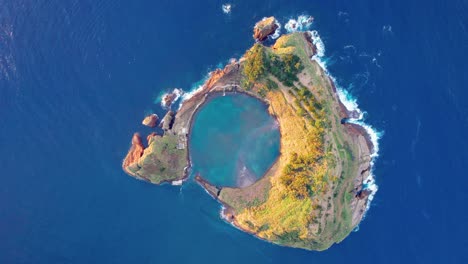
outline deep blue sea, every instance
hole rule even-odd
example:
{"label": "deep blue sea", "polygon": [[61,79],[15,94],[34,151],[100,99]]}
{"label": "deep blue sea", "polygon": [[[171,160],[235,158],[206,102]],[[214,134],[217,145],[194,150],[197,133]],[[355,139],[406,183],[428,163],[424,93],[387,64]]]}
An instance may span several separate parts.
{"label": "deep blue sea", "polygon": [[[468,263],[468,173],[468,2],[464,0],[441,1],[339,0],[246,1],[234,0],[231,15],[224,14],[221,9],[222,1],[163,1],[79,0],[60,1],[0,0],[0,263],[358,263]],[[252,27],[261,17],[273,15],[283,24],[302,13],[316,17],[312,28],[318,31],[325,45],[328,69],[342,87],[350,91],[366,114],[366,122],[383,133],[374,172],[379,189],[368,213],[360,228],[341,243],[324,252],[314,252],[277,246],[258,240],[226,224],[219,217],[220,206],[195,183],[189,182],[181,187],[167,185],[155,186],[129,177],[120,169],[133,132],[149,133],[139,124],[146,112],[164,114],[156,100],[164,92],[176,86],[190,91],[211,70],[233,57],[240,57],[252,43]]]}

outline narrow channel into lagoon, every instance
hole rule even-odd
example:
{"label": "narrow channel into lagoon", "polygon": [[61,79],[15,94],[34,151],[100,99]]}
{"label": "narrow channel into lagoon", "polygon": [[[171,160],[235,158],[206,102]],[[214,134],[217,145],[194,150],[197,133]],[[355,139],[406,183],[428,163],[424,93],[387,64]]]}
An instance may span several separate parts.
{"label": "narrow channel into lagoon", "polygon": [[194,173],[198,173],[205,179],[216,186],[243,187],[250,185],[263,176],[270,166],[274,163],[280,152],[280,133],[276,120],[268,114],[267,106],[257,99],[244,94],[228,94],[224,96],[217,96],[206,102],[194,117],[190,138],[190,152]]}

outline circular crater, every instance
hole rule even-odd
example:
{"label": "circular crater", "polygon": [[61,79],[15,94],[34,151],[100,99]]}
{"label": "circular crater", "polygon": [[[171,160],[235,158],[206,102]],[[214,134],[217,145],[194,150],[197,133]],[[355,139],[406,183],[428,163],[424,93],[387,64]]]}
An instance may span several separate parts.
{"label": "circular crater", "polygon": [[280,134],[277,122],[272,116],[268,114],[267,105],[255,98],[244,94],[228,94],[224,96],[215,96],[205,103],[194,117],[193,124],[190,134],[190,153],[193,167],[193,171],[212,184],[221,187],[246,187],[260,179],[276,160],[280,153]]}

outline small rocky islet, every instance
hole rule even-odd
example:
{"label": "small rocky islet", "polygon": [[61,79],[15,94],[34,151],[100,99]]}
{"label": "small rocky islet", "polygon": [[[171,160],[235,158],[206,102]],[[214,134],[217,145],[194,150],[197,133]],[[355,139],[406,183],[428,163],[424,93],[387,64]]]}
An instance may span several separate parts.
{"label": "small rocky islet", "polygon": [[[371,172],[373,145],[364,127],[344,121],[353,116],[340,101],[333,82],[322,67],[311,58],[317,51],[311,32],[296,32],[280,36],[271,47],[261,43],[278,29],[275,17],[268,17],[257,23],[254,28],[254,38],[257,42],[238,60],[234,60],[222,69],[217,69],[196,93],[184,100],[177,112],[169,110],[162,120],[163,134],[150,133],[144,142],[138,133],[134,133],[130,149],[122,164],[124,171],[133,177],[157,184],[165,183],[182,184],[190,172],[190,159],[188,143],[194,115],[212,97],[227,93],[243,93],[256,98],[268,105],[268,112],[278,121],[280,133],[280,154],[273,166],[257,182],[245,187],[230,187],[214,186],[199,174],[194,178],[203,188],[223,205],[222,214],[224,219],[240,229],[262,239],[279,245],[314,250],[324,250],[346,238],[360,223],[367,209],[371,192],[366,187],[366,180]],[[177,97],[170,94],[164,101],[164,107],[169,107]]]}

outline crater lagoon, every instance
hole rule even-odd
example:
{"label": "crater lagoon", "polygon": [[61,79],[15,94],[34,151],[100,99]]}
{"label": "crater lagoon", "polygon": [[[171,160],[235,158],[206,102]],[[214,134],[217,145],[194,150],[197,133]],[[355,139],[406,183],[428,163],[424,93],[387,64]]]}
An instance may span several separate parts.
{"label": "crater lagoon", "polygon": [[228,94],[226,95],[213,97],[206,102],[194,117],[190,138],[190,152],[194,173],[198,174],[211,183],[218,186],[243,187],[250,185],[262,177],[279,156],[280,150],[280,134],[277,122],[268,112],[267,105],[255,98],[244,94]]}

